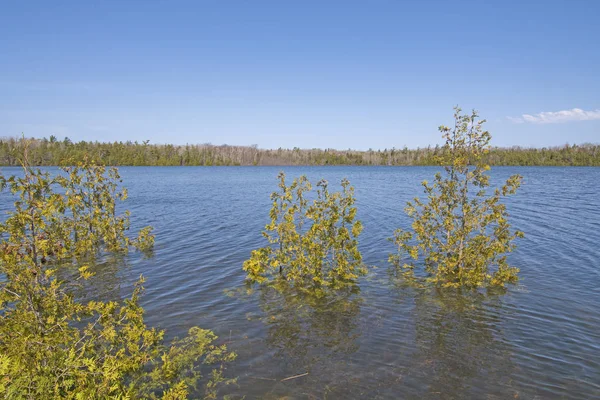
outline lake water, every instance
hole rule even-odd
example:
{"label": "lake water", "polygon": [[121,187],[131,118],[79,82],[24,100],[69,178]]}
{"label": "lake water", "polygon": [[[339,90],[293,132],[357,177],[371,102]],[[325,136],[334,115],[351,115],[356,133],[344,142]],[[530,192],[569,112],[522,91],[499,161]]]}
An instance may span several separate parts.
{"label": "lake water", "polygon": [[[403,211],[406,201],[421,194],[420,181],[433,178],[435,167],[139,167],[120,169],[130,196],[125,205],[132,212],[132,226],[154,225],[157,236],[154,258],[148,259],[134,253],[120,263],[104,265],[96,296],[124,296],[141,272],[147,278],[144,302],[148,324],[166,329],[169,338],[183,335],[194,325],[214,330],[239,356],[226,370],[228,377],[238,376],[238,384],[224,389],[221,394],[271,399],[371,398],[482,399],[600,399],[600,168],[492,168],[492,184],[498,184],[514,172],[524,176],[524,186],[507,203],[514,227],[526,233],[509,259],[521,269],[521,281],[502,295],[461,296],[448,292],[424,291],[403,287],[389,268],[386,257],[395,249],[387,240],[396,228],[411,225]],[[284,169],[290,179],[305,173],[313,181],[326,177],[332,186],[345,176],[355,186],[359,219],[365,224],[359,245],[366,263],[375,267],[368,276],[360,280],[360,292],[312,303],[292,293],[280,294],[268,289],[245,290],[242,264],[252,250],[266,244],[260,232],[268,221],[269,193],[276,189],[278,170]],[[281,379],[307,373],[294,379]]]}

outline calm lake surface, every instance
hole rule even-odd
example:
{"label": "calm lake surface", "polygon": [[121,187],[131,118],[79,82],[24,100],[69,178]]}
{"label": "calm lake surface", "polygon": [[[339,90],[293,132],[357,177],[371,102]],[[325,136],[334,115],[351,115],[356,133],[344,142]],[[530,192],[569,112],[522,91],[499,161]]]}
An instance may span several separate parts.
{"label": "calm lake surface", "polygon": [[[420,181],[433,178],[436,167],[133,167],[120,169],[130,196],[124,206],[132,212],[132,226],[154,225],[157,236],[154,258],[145,258],[138,254],[102,266],[94,296],[109,298],[126,295],[141,272],[147,278],[144,302],[148,324],[166,329],[168,337],[181,336],[194,325],[214,330],[239,356],[227,369],[227,376],[239,376],[238,385],[226,388],[221,394],[272,399],[353,398],[500,399],[583,399],[600,398],[600,168],[492,168],[492,184],[499,184],[514,172],[524,176],[524,186],[507,202],[514,228],[526,232],[509,261],[521,269],[521,282],[503,294],[459,295],[455,293],[417,290],[404,287],[389,268],[386,257],[395,249],[387,240],[396,228],[411,226],[403,211],[406,201],[421,195]],[[260,231],[268,221],[269,195],[276,187],[276,175],[282,168],[290,179],[305,173],[314,182],[321,178],[329,179],[332,189],[345,176],[356,189],[358,217],[365,224],[359,243],[366,263],[376,267],[360,281],[360,292],[312,303],[292,293],[280,294],[267,289],[246,290],[241,265],[253,249],[266,245]],[[2,209],[6,209],[8,198],[2,195]],[[287,380],[281,379],[305,373],[309,375]],[[2,168],[4,175],[17,170]]]}

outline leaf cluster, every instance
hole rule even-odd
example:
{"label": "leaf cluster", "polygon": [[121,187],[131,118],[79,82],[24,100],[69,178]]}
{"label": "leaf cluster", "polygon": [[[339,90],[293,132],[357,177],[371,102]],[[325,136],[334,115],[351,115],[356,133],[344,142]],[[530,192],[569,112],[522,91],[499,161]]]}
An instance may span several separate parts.
{"label": "leaf cluster", "polygon": [[[23,176],[0,177],[2,189],[8,188],[16,198],[14,209],[0,225],[0,396],[7,399],[40,399],[63,398],[84,399],[107,398],[154,398],[177,399],[186,398],[206,374],[205,396],[215,398],[217,384],[231,381],[222,376],[222,363],[233,359],[236,355],[215,344],[217,337],[210,331],[197,328],[190,329],[188,336],[167,346],[163,340],[164,332],[145,325],[140,299],[143,290],[141,277],[130,298],[123,301],[80,301],[72,290],[94,276],[82,261],[107,252],[128,252],[131,245],[149,251],[155,241],[150,227],[142,229],[137,239],[130,239],[125,235],[129,228],[129,214],[117,215],[115,202],[126,199],[126,192],[118,189],[120,178],[116,170],[86,163],[64,169],[62,174],[56,176],[30,167],[24,153]],[[74,275],[60,272],[74,268],[78,271]]]}
{"label": "leaf cluster", "polygon": [[270,212],[270,223],[266,225],[263,235],[269,242],[268,246],[252,251],[251,256],[243,265],[249,281],[261,283],[268,282],[275,278],[285,280],[297,287],[313,290],[334,289],[354,284],[359,276],[366,273],[357,239],[362,230],[362,224],[356,218],[354,190],[347,179],[341,181],[342,191],[330,193],[327,181],[321,180],[317,185],[316,198],[310,203],[305,195],[313,189],[305,175],[296,179],[288,186],[285,181],[285,175],[282,171],[279,175],[279,190],[271,194],[272,206]]}
{"label": "leaf cluster", "polygon": [[518,175],[511,176],[502,187],[495,189],[491,194],[486,190],[490,185],[488,171],[490,167],[485,162],[485,156],[489,151],[490,134],[482,128],[486,120],[479,120],[476,110],[466,115],[461,114],[461,109],[457,107],[454,114],[455,124],[453,128],[443,126],[439,128],[446,142],[436,162],[444,168],[443,173],[436,173],[433,184],[423,181],[426,200],[416,198],[407,204],[406,211],[412,221],[412,230],[397,229],[392,240],[397,246],[398,252],[390,257],[390,261],[403,270],[408,278],[415,279],[415,266],[423,265],[426,276],[425,280],[438,286],[475,288],[489,286],[503,286],[517,281],[518,269],[508,265],[507,254],[515,248],[514,239],[524,236],[522,232],[511,230],[506,207],[502,200],[506,196],[514,194],[520,185],[522,177]]}

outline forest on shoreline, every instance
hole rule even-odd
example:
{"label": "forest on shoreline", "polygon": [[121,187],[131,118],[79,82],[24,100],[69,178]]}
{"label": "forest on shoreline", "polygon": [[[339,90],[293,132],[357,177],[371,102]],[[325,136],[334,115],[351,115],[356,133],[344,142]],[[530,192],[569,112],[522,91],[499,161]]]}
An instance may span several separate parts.
{"label": "forest on shoreline", "polygon": [[[17,154],[25,141],[29,141],[29,155],[31,164],[38,166],[50,166],[70,164],[82,161],[86,156],[105,165],[120,166],[241,166],[352,165],[421,166],[436,165],[436,158],[441,150],[440,146],[412,149],[407,148],[399,149],[370,150],[300,149],[262,149],[255,145],[247,146],[200,144],[173,145],[151,144],[147,141],[141,142],[72,142],[68,137],[60,141],[52,135],[50,138],[30,139],[11,137],[0,139],[0,165],[5,166],[19,165]],[[485,162],[494,166],[600,166],[600,144],[589,144],[537,148],[509,147],[493,147],[485,158]]]}

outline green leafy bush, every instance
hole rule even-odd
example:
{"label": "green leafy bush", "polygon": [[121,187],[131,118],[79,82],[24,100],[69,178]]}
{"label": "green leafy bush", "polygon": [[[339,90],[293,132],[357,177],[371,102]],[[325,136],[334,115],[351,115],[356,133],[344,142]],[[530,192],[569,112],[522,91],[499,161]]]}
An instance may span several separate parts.
{"label": "green leafy bush", "polygon": [[[483,129],[484,120],[479,120],[475,110],[469,115],[461,115],[461,109],[457,107],[454,114],[455,124],[453,128],[443,126],[439,128],[446,142],[437,160],[439,165],[444,167],[444,173],[436,173],[433,184],[424,181],[423,186],[427,198],[425,202],[417,198],[407,204],[406,212],[412,219],[412,230],[406,231],[398,228],[392,239],[399,251],[390,257],[390,261],[404,270],[408,277],[414,278],[415,261],[421,260],[427,276],[426,281],[442,287],[466,287],[503,286],[517,281],[518,269],[508,265],[506,254],[515,248],[514,239],[523,237],[523,233],[511,230],[506,207],[501,201],[503,197],[514,194],[520,185],[522,176],[512,175],[501,188],[495,189],[491,195],[485,190],[490,184],[487,172],[490,168],[483,160],[489,149],[491,134]],[[403,263],[407,256],[413,261]]]}
{"label": "green leafy bush", "polygon": [[338,288],[355,283],[358,277],[366,273],[358,246],[358,237],[362,230],[362,224],[356,218],[354,190],[346,179],[341,181],[342,191],[330,193],[326,180],[321,180],[317,185],[317,196],[311,203],[305,198],[306,193],[311,191],[312,186],[305,176],[295,179],[289,187],[285,181],[285,173],[280,173],[278,177],[280,190],[271,194],[272,206],[270,213],[270,222],[262,233],[270,244],[262,248],[252,251],[251,256],[243,265],[249,281],[261,283],[268,282],[274,278],[286,280],[298,288],[321,290],[328,288]]}
{"label": "green leafy bush", "polygon": [[[126,198],[126,192],[117,190],[120,179],[116,170],[87,163],[65,169],[64,174],[55,176],[30,167],[24,150],[23,177],[0,177],[2,189],[8,188],[16,197],[15,208],[0,225],[0,396],[7,399],[56,399],[155,398],[184,399],[202,377],[201,372],[207,372],[206,398],[215,398],[217,383],[230,382],[222,376],[222,363],[233,359],[236,355],[215,344],[216,336],[210,331],[197,328],[190,329],[188,336],[167,346],[163,341],[164,332],[145,325],[139,299],[143,291],[141,277],[131,296],[123,302],[81,301],[76,298],[74,289],[94,276],[83,262],[105,252],[127,252],[132,244],[148,251],[154,242],[150,227],[142,229],[137,240],[130,240],[125,234],[129,228],[129,214],[116,215],[115,202]],[[74,268],[77,274],[60,273]]]}

